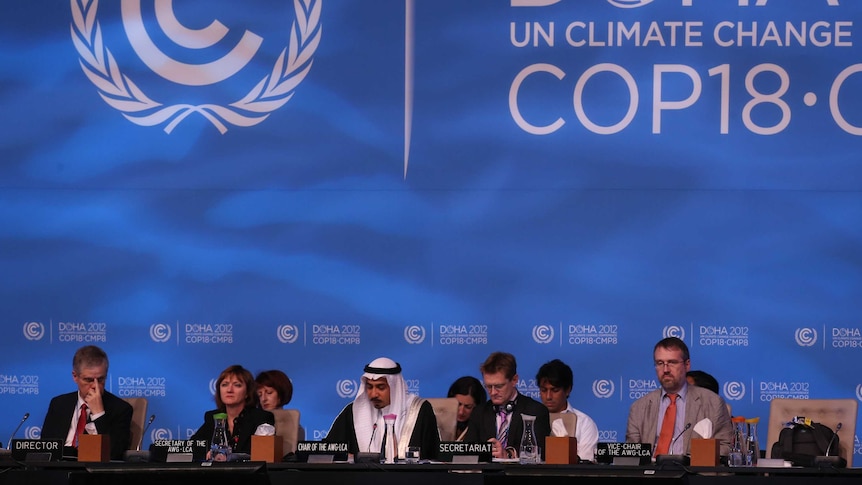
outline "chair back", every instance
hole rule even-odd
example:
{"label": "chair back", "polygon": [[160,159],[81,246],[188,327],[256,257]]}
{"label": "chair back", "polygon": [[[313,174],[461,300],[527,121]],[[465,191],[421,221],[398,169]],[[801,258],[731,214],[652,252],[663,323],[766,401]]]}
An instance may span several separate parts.
{"label": "chair back", "polygon": [[123,400],[127,402],[132,406],[133,412],[130,427],[130,440],[129,449],[134,450],[140,450],[143,439],[143,434],[146,423],[147,416],[148,400],[144,397],[130,397]]}
{"label": "chair back", "polygon": [[276,409],[271,411],[275,418],[275,423],[276,435],[280,436],[283,440],[283,446],[282,450],[284,454],[295,453],[298,441],[300,440],[299,432],[300,428],[300,413],[298,409]]}
{"label": "chair back", "polygon": [[550,413],[550,422],[553,428],[555,420],[561,420],[564,426],[569,437],[575,437],[577,428],[577,415],[573,413],[566,413],[559,412],[555,413]]}
{"label": "chair back", "polygon": [[815,422],[819,422],[835,431],[839,423],[843,425],[838,432],[839,450],[829,454],[841,456],[846,459],[848,468],[852,466],[858,403],[857,399],[796,399],[776,398],[771,401],[769,415],[766,455],[770,456],[772,445],[778,441],[780,432],[784,425],[796,416],[808,418]]}
{"label": "chair back", "polygon": [[431,405],[434,411],[437,423],[438,430],[441,441],[454,441],[457,424],[458,406],[458,400],[454,397],[450,398],[428,398],[426,399]]}

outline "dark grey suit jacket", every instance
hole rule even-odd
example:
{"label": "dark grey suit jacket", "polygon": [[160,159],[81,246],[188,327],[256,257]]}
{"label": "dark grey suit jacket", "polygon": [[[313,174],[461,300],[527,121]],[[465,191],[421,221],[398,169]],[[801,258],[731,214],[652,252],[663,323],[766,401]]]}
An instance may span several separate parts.
{"label": "dark grey suit jacket", "polygon": [[[732,435],[732,425],[726,403],[720,396],[707,389],[688,385],[686,392],[685,415],[685,424],[691,423],[691,428],[683,433],[681,438],[684,444],[684,454],[690,454],[690,442],[692,437],[705,438],[694,431],[695,424],[706,418],[712,422],[713,434],[711,438],[719,439],[721,456],[725,456],[729,453],[730,443]],[[652,444],[654,450],[657,439],[657,427],[660,402],[663,390],[659,388],[640,398],[632,404],[628,418],[626,434],[626,442]]]}
{"label": "dark grey suit jacket", "polygon": [[[515,405],[512,414],[507,442],[507,445],[518,450],[523,433],[523,421],[520,414],[532,415],[536,417],[534,425],[537,440],[543,459],[545,454],[545,438],[551,434],[549,411],[545,405],[529,397],[519,393],[515,401]],[[467,432],[464,438],[464,442],[484,442],[495,436],[497,432],[496,419],[496,412],[490,400],[478,406],[471,414]]]}
{"label": "dark grey suit jacket", "polygon": [[[133,410],[131,405],[122,399],[106,391],[101,395],[106,414],[93,421],[99,435],[109,435],[111,450],[110,454],[112,460],[122,460],[124,453],[130,447],[130,429]],[[60,439],[65,440],[70,428],[73,415],[77,404],[78,391],[54,397],[51,401],[42,426],[41,435],[42,439]]]}

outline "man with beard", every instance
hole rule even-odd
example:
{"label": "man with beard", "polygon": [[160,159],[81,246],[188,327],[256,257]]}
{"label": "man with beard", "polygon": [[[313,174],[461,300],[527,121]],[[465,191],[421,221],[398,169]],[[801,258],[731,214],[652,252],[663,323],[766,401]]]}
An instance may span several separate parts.
{"label": "man with beard", "polygon": [[428,401],[408,392],[407,386],[401,372],[401,366],[390,358],[381,357],[366,365],[361,380],[361,387],[354,401],[346,406],[335,420],[323,441],[348,444],[348,453],[355,454],[361,452],[383,452],[386,441],[384,415],[396,414],[395,429],[398,459],[404,459],[408,445],[420,447],[420,459],[432,459],[436,457],[440,441],[436,418],[432,406]]}
{"label": "man with beard", "polygon": [[[639,443],[649,443],[653,445],[654,455],[673,454],[690,454],[690,443],[692,438],[713,438],[719,440],[721,455],[726,456],[729,452],[732,429],[730,417],[725,403],[721,397],[709,390],[695,386],[689,386],[685,375],[690,369],[690,359],[688,347],[680,338],[668,337],[658,342],[654,348],[653,359],[657,377],[661,387],[638,399],[631,406],[627,423],[626,442]],[[700,436],[697,431],[711,427],[712,436]]]}

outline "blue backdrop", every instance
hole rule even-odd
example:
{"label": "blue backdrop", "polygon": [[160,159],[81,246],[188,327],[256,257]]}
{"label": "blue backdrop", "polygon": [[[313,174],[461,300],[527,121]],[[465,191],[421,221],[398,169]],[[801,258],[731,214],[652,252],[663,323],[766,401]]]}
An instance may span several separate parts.
{"label": "blue backdrop", "polygon": [[[31,0],[0,5],[0,263],[5,336],[0,343],[0,415],[32,415],[21,434],[37,436],[50,396],[72,390],[71,356],[81,344],[99,344],[111,355],[109,390],[122,396],[147,396],[156,420],[145,439],[188,437],[213,405],[213,380],[223,368],[238,362],[255,372],[276,367],[290,374],[296,388],[293,402],[311,439],[319,439],[356,391],[363,365],[381,355],[400,361],[413,391],[427,397],[443,396],[454,378],[472,373],[490,352],[503,349],[517,355],[522,392],[536,396],[535,372],[544,361],[559,357],[576,369],[572,404],[595,418],[603,441],[622,441],[630,402],[658,386],[651,362],[653,344],[665,335],[678,335],[691,345],[693,367],[715,374],[735,415],[767,417],[771,398],[862,398],[860,294],[862,271],[862,4],[845,0],[355,0],[157,1]],[[11,434],[16,421],[0,423]]]}

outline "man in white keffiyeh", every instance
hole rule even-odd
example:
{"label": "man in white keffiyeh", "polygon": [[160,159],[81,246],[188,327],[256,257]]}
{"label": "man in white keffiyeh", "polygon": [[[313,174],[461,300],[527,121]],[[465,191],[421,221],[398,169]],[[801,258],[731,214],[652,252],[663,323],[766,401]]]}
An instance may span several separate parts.
{"label": "man in white keffiyeh", "polygon": [[360,452],[380,452],[386,439],[383,415],[396,414],[395,429],[398,448],[398,458],[403,460],[407,446],[419,446],[421,458],[430,459],[436,457],[440,441],[436,418],[429,402],[413,394],[409,394],[399,364],[388,358],[380,357],[365,366],[360,388],[353,402],[347,405],[333,423],[324,441],[347,443],[349,452],[354,454]]}

